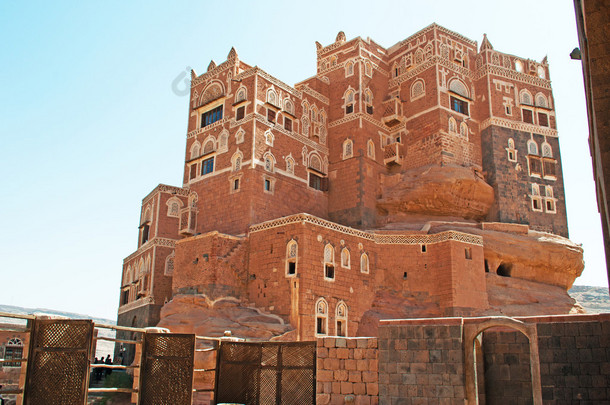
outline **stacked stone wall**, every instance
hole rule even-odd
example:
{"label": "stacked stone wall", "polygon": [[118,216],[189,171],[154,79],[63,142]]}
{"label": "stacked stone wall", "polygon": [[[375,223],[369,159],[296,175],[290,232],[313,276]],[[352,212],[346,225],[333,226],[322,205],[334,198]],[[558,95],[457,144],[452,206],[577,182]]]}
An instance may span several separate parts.
{"label": "stacked stone wall", "polygon": [[324,405],[329,404],[336,405],[348,404],[363,405],[378,405],[378,338],[340,338],[328,337],[317,339],[317,360],[316,381],[317,405]]}

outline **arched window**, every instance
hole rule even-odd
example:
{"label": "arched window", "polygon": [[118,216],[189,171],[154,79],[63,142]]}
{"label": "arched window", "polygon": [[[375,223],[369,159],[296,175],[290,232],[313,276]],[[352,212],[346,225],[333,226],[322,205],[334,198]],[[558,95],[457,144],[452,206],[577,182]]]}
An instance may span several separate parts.
{"label": "arched window", "polygon": [[393,65],[391,72],[392,73],[392,77],[397,77],[399,75],[400,71],[399,72],[399,67],[398,63],[395,62]]}
{"label": "arched window", "polygon": [[424,53],[420,47],[415,53],[415,63],[417,64],[421,64],[424,60]]}
{"label": "arched window", "polygon": [[183,205],[182,201],[178,198],[174,196],[173,198],[168,199],[167,203],[166,203],[168,207],[167,216],[172,217],[179,217],[179,212]]}
{"label": "arched window", "polygon": [[236,144],[240,144],[244,142],[245,135],[245,131],[241,128],[239,128],[235,135],[236,140]]}
{"label": "arched window", "polygon": [[516,60],[515,63],[515,70],[518,72],[522,73],[524,69],[524,66],[522,61],[520,60]]}
{"label": "arched window", "polygon": [[463,97],[469,98],[469,94],[468,90],[466,86],[463,82],[458,79],[455,79],[450,82],[449,86],[449,90]]}
{"label": "arched window", "polygon": [[361,273],[369,274],[369,259],[367,254],[366,253],[362,253],[360,260],[360,269]]}
{"label": "arched window", "polygon": [[538,93],[535,98],[535,102],[536,106],[546,108],[548,108],[548,103],[547,99],[543,94],[539,93]]}
{"label": "arched window", "polygon": [[[19,338],[12,338],[8,340],[5,349],[4,356],[4,360],[23,359],[23,341]],[[7,362],[3,364],[3,367],[21,367],[21,361],[16,361],[14,362]]]}
{"label": "arched window", "polygon": [[370,158],[375,159],[375,148],[374,143],[373,141],[369,139],[367,142],[367,156]]}
{"label": "arched window", "polygon": [[331,244],[327,244],[324,249],[324,278],[327,280],[334,280],[335,276],[334,248]]}
{"label": "arched window", "polygon": [[294,114],[294,105],[291,100],[286,99],[284,103],[284,110],[291,114]]}
{"label": "arched window", "polygon": [[309,167],[321,173],[325,173],[324,169],[323,169],[321,160],[317,154],[311,154],[309,158]]}
{"label": "arched window", "polygon": [[345,114],[349,114],[354,112],[354,105],[355,93],[353,89],[348,89],[344,94],[345,110]]}
{"label": "arched window", "polygon": [[301,120],[302,128],[302,134],[307,137],[309,137],[309,119],[307,116],[303,116]]}
{"label": "arched window", "polygon": [[247,96],[247,91],[246,87],[240,87],[236,95],[236,102],[238,102],[246,100]]}
{"label": "arched window", "polygon": [[203,155],[213,152],[216,150],[215,141],[212,136],[210,139],[206,140],[206,141],[203,148]]}
{"label": "arched window", "polygon": [[190,151],[190,158],[191,160],[196,158],[200,156],[200,151],[201,147],[199,142],[197,141],[195,141],[192,145]]}
{"label": "arched window", "polygon": [[232,165],[232,171],[237,171],[241,170],[241,167],[243,156],[240,150],[238,149],[233,155],[231,159]]}
{"label": "arched window", "polygon": [[344,337],[348,336],[347,331],[348,311],[347,306],[342,300],[337,304],[335,317],[336,321],[336,335],[339,336]]}
{"label": "arched window", "polygon": [[315,336],[324,335],[328,335],[328,305],[327,301],[323,298],[319,298],[316,302],[315,307],[316,325]]}
{"label": "arched window", "polygon": [[129,284],[133,282],[133,270],[130,264],[128,267],[126,271],[123,284],[125,285]]}
{"label": "arched window", "polygon": [[142,245],[147,242],[148,242],[149,238],[149,234],[152,216],[151,218],[151,212],[150,207],[147,207],[143,217],[142,218],[142,222],[140,226],[141,232],[141,241],[140,245]]}
{"label": "arched window", "polygon": [[274,141],[274,136],[271,130],[267,130],[264,135],[265,137],[265,141],[266,145],[273,147]]}
{"label": "arched window", "polygon": [[527,143],[528,150],[528,154],[533,155],[538,155],[538,147],[537,143],[533,140],[530,139]]}
{"label": "arched window", "polygon": [[298,243],[295,240],[291,240],[287,245],[286,250],[286,276],[295,276],[297,273]]}
{"label": "arched window", "polygon": [[352,61],[348,61],[345,66],[345,77],[353,75],[354,71],[354,64]]}
{"label": "arched window", "polygon": [[223,130],[219,136],[219,153],[226,152],[228,149],[228,140],[229,134],[227,130]]}
{"label": "arched window", "polygon": [[348,139],[346,139],[343,143],[343,160],[353,157],[353,144],[352,140]]}
{"label": "arched window", "polygon": [[275,159],[273,155],[269,152],[266,152],[264,156],[264,166],[266,171],[273,172],[274,170],[275,163]]}
{"label": "arched window", "polygon": [[530,92],[526,90],[522,90],[520,93],[520,103],[523,104],[528,105],[532,105],[532,96]]}
{"label": "arched window", "polygon": [[290,155],[285,159],[286,163],[286,171],[289,173],[294,174],[295,161]]}
{"label": "arched window", "polygon": [[417,79],[411,86],[410,93],[411,97],[411,101],[422,97],[425,95],[425,82],[421,79]]}
{"label": "arched window", "polygon": [[513,139],[509,137],[508,142],[508,147],[506,148],[508,156],[508,160],[512,162],[516,162],[517,160],[517,152],[515,148],[515,144]]}
{"label": "arched window", "polygon": [[468,127],[466,123],[464,122],[463,121],[460,125],[460,135],[467,138],[468,136]]}
{"label": "arched window", "polygon": [[164,275],[168,276],[172,276],[173,275],[174,267],[174,262],[175,254],[173,253],[166,258]]}
{"label": "arched window", "polygon": [[365,75],[371,77],[372,77],[373,72],[372,69],[372,64],[370,62],[366,61],[365,64]]}
{"label": "arched window", "polygon": [[538,77],[543,79],[547,78],[546,77],[545,69],[541,66],[538,66],[537,71]]}
{"label": "arched window", "polygon": [[341,252],[341,267],[346,268],[350,268],[350,253],[348,249],[347,248],[343,248]]}
{"label": "arched window", "polygon": [[552,149],[550,145],[545,141],[542,145],[541,149],[542,151],[542,156],[545,157],[552,158],[553,156]]}
{"label": "arched window", "polygon": [[456,120],[452,117],[450,117],[448,121],[448,129],[449,133],[456,133],[457,131],[457,124]]}
{"label": "arched window", "polygon": [[276,91],[272,88],[271,88],[267,90],[267,102],[272,105],[277,106],[278,102],[277,101],[277,95]]}
{"label": "arched window", "polygon": [[545,196],[549,198],[553,198],[554,197],[553,193],[553,189],[552,186],[547,186],[549,185],[545,186]]}

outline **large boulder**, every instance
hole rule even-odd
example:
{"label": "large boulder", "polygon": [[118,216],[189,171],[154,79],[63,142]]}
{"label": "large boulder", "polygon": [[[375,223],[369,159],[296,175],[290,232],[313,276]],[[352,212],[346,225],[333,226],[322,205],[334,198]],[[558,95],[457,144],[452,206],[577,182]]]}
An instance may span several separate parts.
{"label": "large boulder", "polygon": [[381,212],[387,214],[386,222],[393,222],[405,220],[409,215],[419,215],[453,217],[471,219],[484,218],[494,201],[494,192],[492,187],[486,183],[481,174],[476,172],[473,168],[451,165],[440,166],[436,165],[429,165],[389,176],[381,176],[381,196],[378,200],[377,205]]}
{"label": "large boulder", "polygon": [[199,336],[216,337],[223,336],[225,331],[231,331],[232,336],[254,340],[269,340],[282,337],[286,333],[291,331],[293,327],[279,316],[262,312],[257,308],[243,305],[236,297],[224,297],[212,301],[206,295],[175,295],[171,301],[164,305],[161,311],[161,320],[157,326],[167,328],[172,332],[183,333],[193,333]]}

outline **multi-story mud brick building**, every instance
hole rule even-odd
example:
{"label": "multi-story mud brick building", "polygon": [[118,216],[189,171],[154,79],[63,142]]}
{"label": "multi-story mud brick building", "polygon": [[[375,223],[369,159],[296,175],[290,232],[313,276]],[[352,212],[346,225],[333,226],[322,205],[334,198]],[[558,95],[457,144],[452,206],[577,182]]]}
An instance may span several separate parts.
{"label": "multi-story mud brick building", "polygon": [[222,64],[211,62],[203,75],[192,74],[182,187],[159,185],[142,202],[137,250],[124,260],[118,322],[127,326],[167,325],[209,333],[212,318],[219,328],[252,330],[264,323],[273,336],[290,331],[284,338],[305,339],[326,335],[352,336],[375,335],[378,319],[429,316],[468,316],[484,314],[528,315],[539,313],[567,313],[574,306],[566,291],[583,269],[582,249],[569,241],[558,135],[548,64],[496,51],[484,35],[481,44],[434,24],[388,48],[359,37],[347,41],[342,31],[328,47],[317,43],[317,72],[293,87],[240,60],[234,48]]}

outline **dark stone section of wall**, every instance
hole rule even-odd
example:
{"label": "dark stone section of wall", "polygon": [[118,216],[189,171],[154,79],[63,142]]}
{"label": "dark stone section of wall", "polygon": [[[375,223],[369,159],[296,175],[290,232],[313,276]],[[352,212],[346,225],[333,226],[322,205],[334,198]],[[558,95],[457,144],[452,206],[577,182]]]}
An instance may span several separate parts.
{"label": "dark stone section of wall", "polygon": [[379,405],[408,404],[463,404],[465,396],[463,375],[464,367],[464,358],[462,346],[462,325],[408,325],[390,326],[380,325],[379,330]]}
{"label": "dark stone section of wall", "polygon": [[526,336],[519,332],[507,332],[485,331],[483,335],[484,377],[485,399],[485,405],[500,405],[509,404],[522,405],[533,404],[532,386],[531,379],[529,342]]}
{"label": "dark stone section of wall", "polygon": [[586,403],[605,404],[610,403],[610,350],[610,321],[593,322],[541,323],[537,325],[540,361],[542,393],[543,403],[551,405],[570,403]]}

